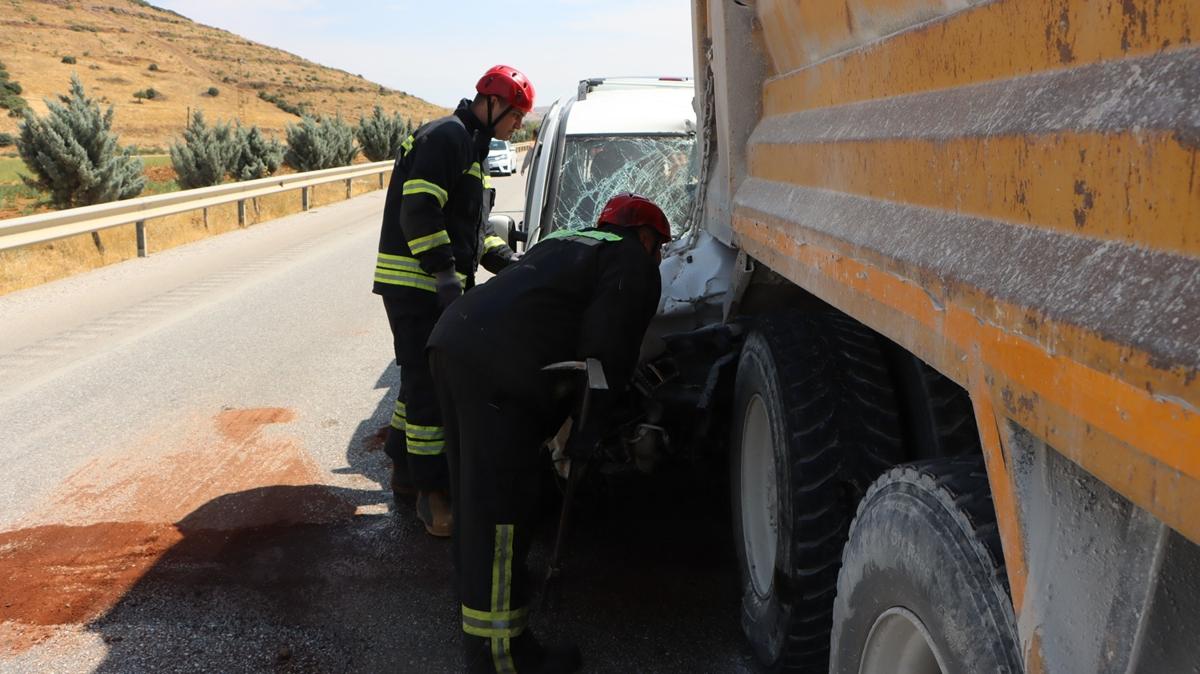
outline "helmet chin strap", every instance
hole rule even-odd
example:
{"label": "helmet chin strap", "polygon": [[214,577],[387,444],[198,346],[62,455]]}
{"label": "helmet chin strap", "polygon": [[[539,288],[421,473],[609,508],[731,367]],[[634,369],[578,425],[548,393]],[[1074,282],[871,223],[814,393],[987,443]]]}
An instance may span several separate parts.
{"label": "helmet chin strap", "polygon": [[514,109],[510,103],[498,116],[494,116],[493,97],[489,95],[486,99],[487,103],[488,118],[486,124],[486,129],[490,136],[494,137],[495,125]]}

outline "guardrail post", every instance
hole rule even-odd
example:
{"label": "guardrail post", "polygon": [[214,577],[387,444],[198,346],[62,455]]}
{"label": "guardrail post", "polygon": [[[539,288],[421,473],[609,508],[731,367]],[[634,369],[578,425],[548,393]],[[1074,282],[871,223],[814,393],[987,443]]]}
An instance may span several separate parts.
{"label": "guardrail post", "polygon": [[310,188],[306,186],[301,189],[302,211],[308,211],[310,207]]}
{"label": "guardrail post", "polygon": [[246,225],[246,208],[245,199],[237,200],[237,210],[238,226],[244,228]]}
{"label": "guardrail post", "polygon": [[346,182],[346,199],[349,200],[352,196],[352,179],[348,179],[344,182]]}
{"label": "guardrail post", "polygon": [[137,243],[137,256],[143,258],[148,256],[147,247],[145,221],[137,221],[135,224],[136,237]]}
{"label": "guardrail post", "polygon": [[379,172],[379,188],[382,189],[385,187],[385,172],[381,172],[380,174]]}

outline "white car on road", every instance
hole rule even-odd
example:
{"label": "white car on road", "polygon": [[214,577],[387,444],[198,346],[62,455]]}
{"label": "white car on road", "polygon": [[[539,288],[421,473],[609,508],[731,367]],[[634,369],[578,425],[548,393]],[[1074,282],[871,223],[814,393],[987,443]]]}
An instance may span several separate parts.
{"label": "white car on road", "polygon": [[506,176],[515,173],[518,167],[517,160],[517,155],[511,143],[505,140],[493,139],[490,144],[489,152],[486,162],[486,168],[490,174],[501,174]]}

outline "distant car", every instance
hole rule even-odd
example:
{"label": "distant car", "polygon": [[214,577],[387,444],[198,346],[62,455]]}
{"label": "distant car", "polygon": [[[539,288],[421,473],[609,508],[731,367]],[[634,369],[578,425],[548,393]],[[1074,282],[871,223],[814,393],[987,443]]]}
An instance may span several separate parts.
{"label": "distant car", "polygon": [[499,174],[507,176],[513,174],[518,168],[516,152],[509,141],[493,139],[490,144],[489,152],[486,162],[489,174]]}

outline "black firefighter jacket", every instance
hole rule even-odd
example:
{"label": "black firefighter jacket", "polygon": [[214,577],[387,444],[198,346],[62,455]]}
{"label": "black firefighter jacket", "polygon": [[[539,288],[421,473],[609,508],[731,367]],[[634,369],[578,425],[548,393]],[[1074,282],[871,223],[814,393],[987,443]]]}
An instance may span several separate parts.
{"label": "black firefighter jacket", "polygon": [[452,115],[424,124],[405,140],[397,156],[386,198],[373,289],[376,294],[400,298],[415,313],[437,313],[435,273],[453,267],[465,289],[472,288],[479,263],[494,273],[511,263],[512,252],[487,223],[495,194],[489,183],[484,166],[491,138],[469,108],[469,101],[464,99]]}
{"label": "black firefighter jacket", "polygon": [[550,379],[540,368],[555,362],[596,358],[602,363],[610,390],[594,394],[589,418],[600,424],[627,384],[636,365],[644,334],[658,306],[661,284],[658,268],[632,229],[613,228],[558,231],[532,248],[506,271],[452,303],[435,326],[428,344],[479,370],[480,381],[498,395],[524,401],[529,409],[561,412],[560,401],[552,399]]}

